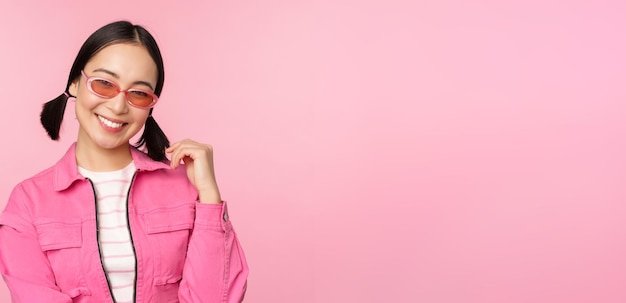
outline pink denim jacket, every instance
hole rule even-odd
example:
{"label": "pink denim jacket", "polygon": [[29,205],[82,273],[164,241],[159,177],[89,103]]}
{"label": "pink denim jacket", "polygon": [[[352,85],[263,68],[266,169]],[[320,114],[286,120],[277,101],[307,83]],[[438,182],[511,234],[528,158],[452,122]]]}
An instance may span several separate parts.
{"label": "pink denim jacket", "polygon": [[[173,170],[167,164],[151,160],[143,153],[131,147],[133,160],[137,168],[128,197],[128,223],[136,255],[135,302],[187,302],[226,303],[241,302],[245,293],[248,268],[244,255],[228,216],[226,204],[201,204],[197,202],[197,192],[188,180],[183,166]],[[22,182],[15,187],[0,218],[0,271],[10,290],[13,302],[26,303],[114,302],[102,266],[99,250],[94,191],[90,181],[78,174],[74,144],[56,165]]]}

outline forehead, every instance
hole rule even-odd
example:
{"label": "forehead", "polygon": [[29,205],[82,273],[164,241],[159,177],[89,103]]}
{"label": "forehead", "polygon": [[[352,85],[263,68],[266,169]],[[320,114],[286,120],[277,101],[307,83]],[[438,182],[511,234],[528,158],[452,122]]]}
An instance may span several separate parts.
{"label": "forehead", "polygon": [[146,81],[156,85],[158,71],[157,70],[156,64],[145,47],[139,44],[121,43],[106,46],[93,56],[86,64],[85,69],[89,72],[99,69],[104,69],[112,72],[119,76],[121,81]]}

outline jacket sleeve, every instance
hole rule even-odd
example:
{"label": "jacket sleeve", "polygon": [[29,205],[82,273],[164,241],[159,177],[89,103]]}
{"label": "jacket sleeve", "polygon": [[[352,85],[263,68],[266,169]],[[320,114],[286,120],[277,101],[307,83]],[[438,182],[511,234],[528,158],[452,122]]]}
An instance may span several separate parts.
{"label": "jacket sleeve", "polygon": [[18,186],[12,192],[7,205],[0,217],[0,271],[10,291],[13,303],[45,302],[50,303],[71,303],[72,299],[68,295],[61,292],[55,283],[54,275],[49,262],[39,243],[36,230],[29,218],[29,213],[25,206],[24,202],[27,197],[22,188]]}
{"label": "jacket sleeve", "polygon": [[229,218],[226,202],[219,204],[196,204],[196,217],[188,248],[179,290],[179,298],[181,303],[242,303],[245,292],[248,273],[248,268],[243,251],[238,241]]}

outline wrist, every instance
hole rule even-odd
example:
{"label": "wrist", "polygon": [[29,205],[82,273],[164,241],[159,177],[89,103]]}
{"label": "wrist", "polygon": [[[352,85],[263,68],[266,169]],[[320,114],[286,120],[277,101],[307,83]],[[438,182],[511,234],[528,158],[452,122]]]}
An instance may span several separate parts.
{"label": "wrist", "polygon": [[198,191],[199,201],[201,203],[218,204],[222,202],[220,192],[216,189],[212,189],[210,190],[200,190]]}

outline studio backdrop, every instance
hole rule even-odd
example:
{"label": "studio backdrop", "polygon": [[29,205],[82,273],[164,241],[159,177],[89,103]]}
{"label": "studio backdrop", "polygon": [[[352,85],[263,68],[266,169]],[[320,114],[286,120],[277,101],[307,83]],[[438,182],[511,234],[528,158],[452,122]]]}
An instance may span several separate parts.
{"label": "studio backdrop", "polygon": [[[354,0],[290,1],[32,1],[5,0],[0,2],[0,90],[1,94],[0,209],[4,207],[12,188],[20,181],[54,164],[76,138],[77,125],[72,102],[68,106],[59,143],[48,139],[38,120],[42,104],[63,92],[71,64],[82,43],[92,31],[109,22],[123,18],[147,27],[160,44],[165,62],[165,87],[153,115],[172,141],[188,138],[214,145],[217,179],[250,265],[247,302],[267,303],[494,302],[523,303],[626,302],[626,143],[626,1],[461,1],[358,1]],[[0,281],[0,302],[10,302],[9,289]]]}

